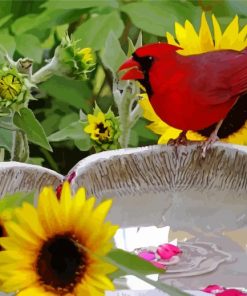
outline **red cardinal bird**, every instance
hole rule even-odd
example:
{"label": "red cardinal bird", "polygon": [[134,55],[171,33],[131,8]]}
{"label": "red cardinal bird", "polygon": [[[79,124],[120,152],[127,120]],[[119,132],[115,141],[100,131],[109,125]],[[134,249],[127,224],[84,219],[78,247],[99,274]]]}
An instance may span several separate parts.
{"label": "red cardinal bird", "polygon": [[[196,55],[182,56],[176,52],[181,48],[164,43],[154,43],[138,48],[133,54],[124,64],[120,66],[119,70],[130,69],[120,78],[123,80],[138,80],[146,89],[153,108],[157,114],[163,121],[176,128],[184,131],[178,139],[179,142],[184,138],[188,130],[199,131],[209,128],[213,125],[214,129],[204,146],[204,153],[209,144],[217,140],[217,134],[225,118],[231,118],[231,112],[235,107],[240,96],[247,92],[247,48],[242,51],[226,50],[213,51]],[[247,108],[247,101],[245,104]]]}

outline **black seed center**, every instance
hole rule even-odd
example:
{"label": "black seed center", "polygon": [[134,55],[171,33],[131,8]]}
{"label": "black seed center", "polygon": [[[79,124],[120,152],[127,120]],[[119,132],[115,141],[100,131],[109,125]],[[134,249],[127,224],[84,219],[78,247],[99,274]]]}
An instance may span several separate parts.
{"label": "black seed center", "polygon": [[64,235],[56,236],[52,238],[45,242],[41,249],[37,262],[37,272],[40,277],[40,281],[54,289],[61,288],[65,291],[72,291],[75,284],[82,278],[84,269],[86,264],[86,258],[85,253],[79,246],[75,240],[69,235]]}
{"label": "black seed center", "polygon": [[[0,222],[0,237],[5,237],[6,236],[6,232],[5,229],[1,223],[1,220]],[[3,248],[0,244],[0,251],[4,249]]]}
{"label": "black seed center", "polygon": [[105,133],[106,129],[107,131],[107,127],[105,127],[103,123],[99,123],[97,126],[98,130],[99,128],[99,133]]}

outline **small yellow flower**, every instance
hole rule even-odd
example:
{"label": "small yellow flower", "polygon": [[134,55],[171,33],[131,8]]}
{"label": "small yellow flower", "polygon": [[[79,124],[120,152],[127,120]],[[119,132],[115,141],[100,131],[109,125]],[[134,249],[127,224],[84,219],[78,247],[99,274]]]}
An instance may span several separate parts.
{"label": "small yellow flower", "polygon": [[66,182],[63,186],[60,200],[58,200],[52,188],[44,188],[39,197],[37,209],[28,203],[24,203],[21,207],[14,210],[16,222],[10,221],[5,223],[9,237],[0,238],[0,244],[5,248],[0,253],[0,290],[7,292],[17,292],[17,296],[28,296],[32,295],[39,296],[77,296],[82,295],[103,296],[105,290],[114,290],[114,285],[106,275],[114,271],[115,267],[103,261],[101,257],[106,255],[112,248],[111,240],[118,227],[109,223],[104,222],[113,200],[106,200],[94,208],[96,197],[86,199],[85,188],[80,188],[72,199],[69,183]]}
{"label": "small yellow flower", "polygon": [[88,114],[87,117],[88,124],[85,126],[84,131],[89,134],[92,141],[97,152],[111,149],[115,149],[119,148],[119,144],[118,140],[120,135],[120,131],[118,118],[115,117],[114,113],[109,109],[107,113],[103,113],[98,106],[96,106],[93,114]]}
{"label": "small yellow flower", "polygon": [[[175,29],[176,37],[172,36],[170,33],[166,33],[168,43],[183,48],[177,52],[182,55],[189,55],[198,54],[221,49],[225,49],[242,50],[247,47],[247,26],[246,24],[242,30],[239,30],[239,21],[238,16],[235,16],[223,33],[216,18],[213,14],[212,16],[213,30],[213,34],[211,33],[204,11],[202,14],[200,28],[198,34],[190,22],[186,19],[184,26],[178,23],[175,23]],[[143,117],[153,122],[147,127],[155,133],[161,135],[158,141],[159,144],[166,144],[170,138],[177,138],[181,131],[170,126],[163,122],[155,113],[147,98],[145,98],[139,102],[144,112]],[[225,131],[226,137],[221,137],[221,141],[238,144],[247,145],[247,118],[244,118],[241,128],[236,127],[233,133],[228,126],[229,132]],[[195,132],[189,131],[186,136],[190,140],[205,140],[206,138],[200,134]],[[231,114],[232,117],[239,115],[234,115]]]}
{"label": "small yellow flower", "polygon": [[81,59],[82,63],[86,65],[94,65],[95,63],[95,58],[91,48],[84,48],[80,50],[77,53],[77,54]]}
{"label": "small yellow flower", "polygon": [[17,97],[21,92],[22,88],[22,84],[19,78],[15,76],[12,74],[7,74],[4,76],[0,77],[0,97],[6,100],[8,100],[10,101]]}
{"label": "small yellow flower", "polygon": [[11,110],[16,111],[25,106],[32,97],[29,90],[30,83],[26,79],[24,74],[18,73],[17,69],[13,68],[12,69],[5,67],[0,70],[0,113],[6,113],[7,110]]}
{"label": "small yellow flower", "polygon": [[84,129],[85,132],[91,134],[91,139],[100,142],[110,141],[112,137],[113,131],[111,126],[111,122],[106,120],[104,113],[100,110],[97,115],[88,114],[87,119],[88,117],[88,123],[89,123]]}
{"label": "small yellow flower", "polygon": [[77,79],[87,79],[87,74],[94,70],[96,61],[95,60],[95,56],[91,48],[87,48],[79,49],[77,47],[78,40],[76,41],[72,41],[67,34],[62,40],[60,45],[56,48],[55,53],[54,59],[56,71],[56,74],[59,75],[71,77]]}

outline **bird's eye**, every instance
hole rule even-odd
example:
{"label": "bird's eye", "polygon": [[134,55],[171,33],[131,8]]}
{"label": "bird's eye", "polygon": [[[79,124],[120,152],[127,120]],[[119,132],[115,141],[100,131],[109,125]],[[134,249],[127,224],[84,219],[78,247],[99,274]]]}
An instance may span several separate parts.
{"label": "bird's eye", "polygon": [[148,58],[151,62],[153,59],[153,57],[152,56],[148,56]]}

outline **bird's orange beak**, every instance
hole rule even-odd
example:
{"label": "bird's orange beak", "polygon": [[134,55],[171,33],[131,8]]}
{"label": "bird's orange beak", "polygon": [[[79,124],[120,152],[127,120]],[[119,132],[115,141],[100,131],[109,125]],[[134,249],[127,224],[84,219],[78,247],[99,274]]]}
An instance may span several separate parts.
{"label": "bird's orange beak", "polygon": [[135,80],[144,79],[144,75],[140,68],[140,64],[133,59],[133,57],[132,57],[127,60],[119,67],[118,71],[120,71],[130,69],[119,79],[124,80]]}

